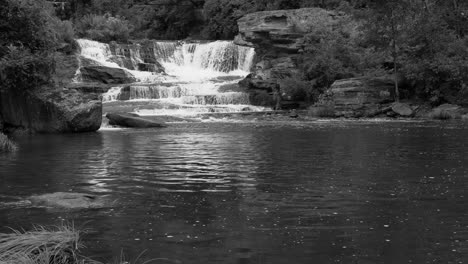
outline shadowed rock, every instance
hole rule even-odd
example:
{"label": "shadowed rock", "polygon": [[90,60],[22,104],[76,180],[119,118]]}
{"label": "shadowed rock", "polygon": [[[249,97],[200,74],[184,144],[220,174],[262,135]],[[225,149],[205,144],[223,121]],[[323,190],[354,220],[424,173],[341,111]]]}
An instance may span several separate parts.
{"label": "shadowed rock", "polygon": [[0,112],[5,123],[12,127],[25,129],[32,132],[51,133],[78,132],[87,132],[99,130],[102,120],[102,104],[101,100],[97,94],[84,94],[75,90],[59,89],[52,87],[41,87],[36,89],[25,91],[11,90],[5,90],[0,92]]}
{"label": "shadowed rock", "polygon": [[119,84],[132,83],[136,81],[135,77],[130,73],[126,70],[121,68],[115,68],[103,66],[87,66],[80,69],[82,81],[95,82],[99,82],[107,84]]}
{"label": "shadowed rock", "polygon": [[139,117],[134,116],[130,114],[116,113],[109,113],[105,116],[109,119],[109,124],[112,125],[124,127],[137,128],[158,128],[165,127],[167,126],[163,123],[155,122],[150,120]]}
{"label": "shadowed rock", "polygon": [[29,197],[27,200],[29,200],[33,206],[42,206],[55,208],[72,209],[77,209],[100,208],[104,207],[109,203],[105,198],[83,193],[76,193],[60,192],[56,192],[58,193],[53,193],[34,196]]}

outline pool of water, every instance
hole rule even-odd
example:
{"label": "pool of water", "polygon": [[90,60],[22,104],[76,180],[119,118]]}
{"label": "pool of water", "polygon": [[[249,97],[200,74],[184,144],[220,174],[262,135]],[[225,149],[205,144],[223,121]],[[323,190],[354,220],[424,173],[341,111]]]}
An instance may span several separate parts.
{"label": "pool of water", "polygon": [[33,224],[52,225],[68,222],[88,231],[82,238],[87,248],[82,252],[97,260],[105,261],[125,255],[131,261],[144,251],[140,260],[160,258],[151,263],[266,263],[466,263],[468,259],[468,123],[425,122],[317,121],[313,122],[255,122],[174,124],[167,128],[156,130],[103,130],[91,134],[43,135],[16,138],[21,148],[14,154],[0,154],[0,202],[10,202],[29,195],[65,191],[84,192],[108,196],[114,201],[111,206],[100,209],[69,211],[19,206],[0,206],[0,232],[9,232],[8,227],[29,229]]}

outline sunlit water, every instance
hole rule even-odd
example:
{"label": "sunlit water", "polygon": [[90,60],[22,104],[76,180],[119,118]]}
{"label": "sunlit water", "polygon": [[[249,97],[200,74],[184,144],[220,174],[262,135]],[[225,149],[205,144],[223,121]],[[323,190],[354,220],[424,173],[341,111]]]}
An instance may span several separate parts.
{"label": "sunlit water", "polygon": [[71,191],[110,195],[115,204],[103,209],[69,211],[9,206],[0,207],[0,232],[10,232],[7,227],[28,229],[34,224],[55,225],[65,221],[90,230],[83,238],[87,248],[84,253],[98,260],[110,260],[121,255],[122,250],[130,261],[146,250],[141,259],[161,258],[151,263],[274,263],[468,263],[468,125],[462,123],[416,122],[312,122],[308,123],[252,122],[247,123],[212,123],[174,124],[168,128],[157,130],[102,130],[97,133],[66,135],[41,135],[19,139],[20,150],[16,154],[0,156],[0,201],[9,202],[28,195],[62,191]]}

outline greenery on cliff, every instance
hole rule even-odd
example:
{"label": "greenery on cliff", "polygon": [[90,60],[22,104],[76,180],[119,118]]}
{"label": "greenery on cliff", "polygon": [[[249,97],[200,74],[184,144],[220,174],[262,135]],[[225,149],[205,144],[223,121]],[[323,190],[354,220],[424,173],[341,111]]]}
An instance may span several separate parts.
{"label": "greenery on cliff", "polygon": [[397,84],[404,85],[395,89],[404,97],[417,96],[436,101],[447,90],[456,94],[467,90],[468,62],[468,2],[459,0],[446,1],[442,0],[255,0],[64,0],[60,1],[32,0],[0,0],[0,81],[3,87],[33,87],[48,82],[54,70],[53,54],[76,37],[84,37],[106,42],[113,41],[126,42],[132,39],[183,39],[187,38],[208,39],[233,39],[238,33],[237,20],[248,13],[268,10],[319,7],[334,11],[349,18],[343,21],[342,30],[332,31],[317,29],[307,34],[301,59],[302,76],[300,81],[305,81],[304,87],[313,85],[314,90],[298,91],[307,97],[314,97],[337,79],[372,74],[394,74]]}

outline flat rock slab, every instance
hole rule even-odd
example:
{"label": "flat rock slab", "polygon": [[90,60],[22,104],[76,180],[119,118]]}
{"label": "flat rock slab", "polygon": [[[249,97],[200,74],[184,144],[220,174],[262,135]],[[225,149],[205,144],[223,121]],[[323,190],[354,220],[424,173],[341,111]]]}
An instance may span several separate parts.
{"label": "flat rock slab", "polygon": [[105,116],[109,119],[109,124],[112,125],[124,127],[135,128],[156,128],[167,127],[164,123],[152,121],[153,120],[146,119],[129,114],[115,113],[109,113]]}
{"label": "flat rock slab", "polygon": [[97,208],[101,208],[105,207],[108,203],[106,198],[97,196],[84,193],[60,192],[46,194],[34,196],[29,197],[27,200],[29,200],[33,206],[42,206],[55,208],[68,209],[82,209]]}

